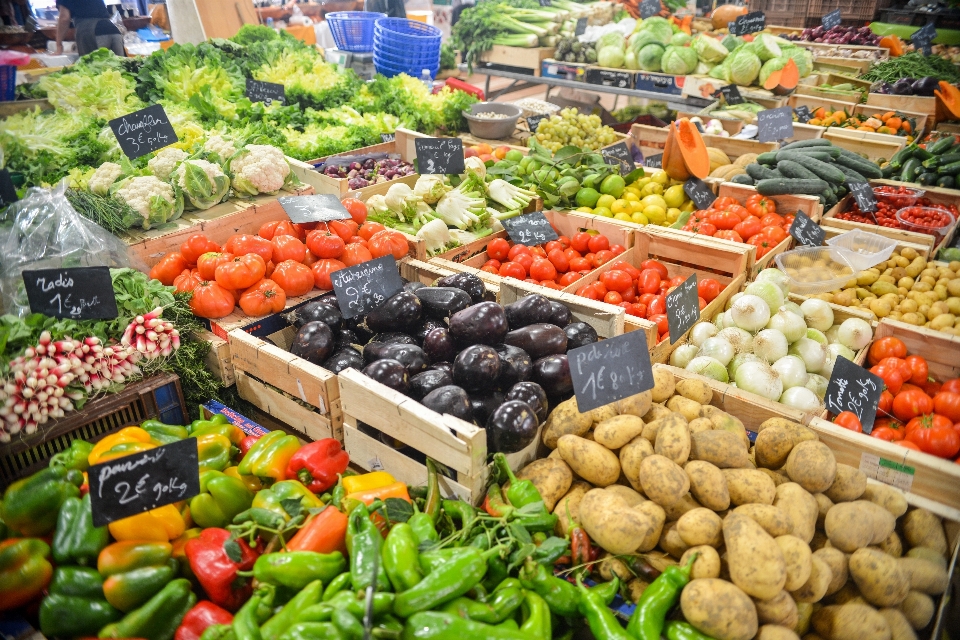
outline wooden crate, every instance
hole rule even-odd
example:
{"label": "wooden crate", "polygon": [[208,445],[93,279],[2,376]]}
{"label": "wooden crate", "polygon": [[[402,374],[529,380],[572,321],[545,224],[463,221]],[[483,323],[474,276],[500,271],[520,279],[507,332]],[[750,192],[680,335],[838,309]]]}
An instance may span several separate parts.
{"label": "wooden crate", "polygon": [[[823,219],[824,223],[834,228],[843,230],[860,229],[902,242],[928,247],[928,256],[936,244],[936,239],[931,235],[899,229],[839,219],[835,215],[848,211],[854,203],[852,197],[848,194],[833,207],[825,213]],[[950,196],[936,192],[928,192],[925,196],[935,203],[950,203],[956,201],[956,196]],[[899,185],[904,183],[882,180],[877,181],[871,180],[871,184],[886,184]],[[953,228],[944,239],[949,241],[956,229],[956,222]]]}
{"label": "wooden crate", "polygon": [[788,105],[795,109],[801,106],[807,106],[812,114],[817,108],[824,107],[833,110],[843,110],[850,113],[857,107],[856,103],[841,100],[837,98],[831,99],[799,94],[795,94],[788,99]]}
{"label": "wooden crate", "polygon": [[490,50],[483,53],[480,58],[480,63],[490,64],[529,69],[533,71],[532,75],[538,78],[541,74],[542,61],[554,57],[555,47],[544,47],[528,48],[494,45]]}
{"label": "wooden crate", "polygon": [[668,133],[667,129],[653,126],[638,124],[632,124],[630,132],[631,137],[636,141],[645,157],[652,155],[662,154]]}
{"label": "wooden crate", "polygon": [[[306,162],[288,158],[288,162],[299,179],[306,184],[311,185],[317,194],[332,194],[342,199],[352,192],[356,198],[361,196],[364,200],[374,195],[384,195],[392,184],[400,182],[413,186],[419,176],[415,174],[396,179],[391,181],[379,183],[358,189],[350,189],[348,179],[331,177],[317,170],[314,166],[329,158],[316,159]],[[338,154],[329,157],[365,155],[379,153],[400,154],[403,161],[412,162],[412,158],[403,156],[399,150],[401,146],[395,140]],[[407,134],[406,130],[398,129],[394,135],[401,136]]]}
{"label": "wooden crate", "polygon": [[862,93],[856,91],[846,92],[839,94],[831,91],[819,90],[818,85],[802,84],[798,84],[794,95],[811,97],[820,100],[828,100],[832,99],[847,102],[857,102]]}
{"label": "wooden crate", "polygon": [[[481,272],[477,269],[460,265],[437,259],[432,259],[428,262],[408,258],[398,264],[401,276],[411,282],[420,282],[427,285],[431,285],[439,278],[451,275],[460,272],[472,273],[479,276]],[[483,280],[487,293],[491,301],[499,301],[499,283]]]}
{"label": "wooden crate", "polygon": [[760,154],[766,152],[778,150],[779,146],[777,142],[769,142],[763,143],[756,140],[750,140],[726,137],[709,134],[702,134],[703,141],[706,146],[716,148],[724,152],[733,163],[739,157],[744,154],[751,153]]}
{"label": "wooden crate", "polygon": [[[721,124],[726,132],[733,136],[741,131],[743,127],[743,121],[717,118],[708,118],[718,120]],[[697,117],[704,121],[704,117],[701,113],[695,112],[687,112],[677,111],[677,119],[685,117],[689,119],[690,118]]]}
{"label": "wooden crate", "polygon": [[813,68],[815,72],[844,74],[849,73],[859,75],[867,72],[873,64],[868,60],[849,58],[822,56],[814,55]]}
{"label": "wooden crate", "polygon": [[885,48],[877,46],[820,43],[803,41],[795,41],[790,43],[805,48],[810,49],[814,56],[821,54],[825,55],[833,50],[848,51],[852,53],[856,51],[860,52],[865,51],[871,53],[873,61],[884,60],[889,59],[889,50]]}
{"label": "wooden crate", "polygon": [[902,137],[872,132],[852,130],[833,127],[828,127],[822,137],[831,141],[831,143],[859,155],[865,155],[870,160],[875,162],[881,159],[889,160],[894,154],[906,145],[906,139]]}
{"label": "wooden crate", "polygon": [[784,139],[784,142],[792,142],[802,140],[822,138],[825,128],[819,126],[796,122],[793,122],[793,134],[791,137]]}
{"label": "wooden crate", "polygon": [[210,343],[210,350],[205,358],[205,362],[208,368],[221,382],[225,386],[232,386],[236,381],[235,374],[230,354],[229,344],[227,340],[207,330],[198,331],[198,338]]}
{"label": "wooden crate", "polygon": [[[894,109],[888,110],[872,105],[866,105],[863,104],[855,106],[854,113],[869,116],[878,112],[893,111],[915,119],[915,127],[913,133],[915,139],[922,139],[923,133],[932,129],[933,118],[927,114],[918,112],[913,112],[901,109]],[[884,138],[873,138],[878,139],[896,138],[905,139],[905,136],[895,136],[891,134],[874,133],[874,136],[887,136]]]}
{"label": "wooden crate", "polygon": [[873,93],[869,93],[866,101],[866,105],[878,107],[889,110],[903,109],[915,113],[922,113],[929,116],[931,125],[937,121],[937,116],[936,97],[890,95],[886,94]]}

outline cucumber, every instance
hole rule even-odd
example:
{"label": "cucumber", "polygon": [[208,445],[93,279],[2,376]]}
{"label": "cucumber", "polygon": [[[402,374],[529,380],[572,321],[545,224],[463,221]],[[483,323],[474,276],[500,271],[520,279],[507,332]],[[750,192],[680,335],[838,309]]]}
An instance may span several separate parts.
{"label": "cucumber", "polygon": [[815,159],[825,163],[831,163],[835,160],[829,153],[819,152],[814,149],[805,150],[789,151],[787,153],[793,154]]}
{"label": "cucumber", "polygon": [[791,150],[812,147],[830,147],[834,145],[828,140],[820,138],[816,139],[812,139],[796,141],[783,146],[781,150]]}
{"label": "cucumber", "polygon": [[759,154],[756,160],[757,163],[765,165],[772,165],[776,164],[777,160],[777,151],[773,151],[769,152],[766,152]]}
{"label": "cucumber", "polygon": [[791,160],[782,160],[777,163],[777,169],[785,178],[806,179],[819,179],[818,176],[801,165]]}
{"label": "cucumber", "polygon": [[960,162],[953,162],[953,163],[942,165],[938,168],[938,173],[942,176],[946,175],[951,176],[956,176],[960,171]]}
{"label": "cucumber", "polygon": [[751,186],[755,184],[755,180],[747,174],[739,174],[730,179],[730,181],[737,184],[749,185]]}
{"label": "cucumber", "polygon": [[827,187],[827,182],[819,179],[792,179],[779,178],[775,179],[764,179],[757,182],[756,187],[759,194],[767,196],[797,194],[820,195]]}
{"label": "cucumber", "polygon": [[838,200],[835,194],[830,190],[825,190],[820,194],[821,202],[827,207],[831,207],[836,204]]}
{"label": "cucumber", "polygon": [[835,159],[835,165],[842,165],[868,178],[878,178],[882,177],[882,172],[878,165],[868,160],[863,159],[851,153],[842,153],[839,157]]}
{"label": "cucumber", "polygon": [[856,171],[845,166],[839,164],[835,166],[843,172],[846,177],[848,182],[868,182],[867,178],[862,175]]}
{"label": "cucumber", "polygon": [[840,156],[844,150],[839,147],[832,146],[828,147],[821,146],[819,147],[807,147],[796,149],[790,149],[788,151],[800,153],[813,154],[828,155],[829,157],[836,158]]}
{"label": "cucumber", "polygon": [[954,189],[956,185],[956,181],[954,176],[942,176],[936,181],[936,186],[950,189]]}
{"label": "cucumber", "polygon": [[937,173],[931,172],[925,172],[920,174],[917,180],[918,184],[930,186],[935,184],[938,177]]}
{"label": "cucumber", "polygon": [[844,174],[838,169],[830,163],[821,161],[812,157],[808,154],[794,153],[787,151],[780,151],[777,156],[779,161],[784,159],[797,162],[815,174],[822,179],[836,183],[842,183],[845,179]]}
{"label": "cucumber", "polygon": [[889,166],[896,170],[901,169],[903,165],[909,158],[913,157],[914,152],[918,149],[916,143],[911,143],[896,153],[890,158]]}
{"label": "cucumber", "polygon": [[881,177],[885,179],[891,179],[896,177],[899,173],[899,169],[895,168],[889,163],[881,168]]}
{"label": "cucumber", "polygon": [[755,163],[751,163],[745,168],[749,176],[756,180],[771,179],[782,177],[778,172],[770,167]]}
{"label": "cucumber", "polygon": [[[900,180],[906,182],[915,182],[920,172],[922,160],[914,155],[906,161],[902,167]],[[941,168],[941,172],[943,172],[943,168]]]}
{"label": "cucumber", "polygon": [[952,135],[940,139],[933,143],[927,145],[927,150],[934,155],[940,155],[948,153],[953,145],[954,139]]}

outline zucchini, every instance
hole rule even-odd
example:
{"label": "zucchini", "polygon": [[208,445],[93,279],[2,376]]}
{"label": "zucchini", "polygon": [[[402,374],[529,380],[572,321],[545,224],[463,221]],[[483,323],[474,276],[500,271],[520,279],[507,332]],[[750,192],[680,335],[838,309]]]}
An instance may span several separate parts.
{"label": "zucchini", "polygon": [[730,182],[738,184],[750,185],[751,186],[755,184],[755,180],[747,174],[739,174],[731,178]]}
{"label": "zucchini", "polygon": [[889,164],[894,170],[898,170],[902,168],[904,162],[911,158],[918,147],[915,143],[911,143],[893,155],[890,160]]}
{"label": "zucchini", "polygon": [[775,179],[765,179],[757,181],[756,188],[758,193],[765,196],[797,194],[820,195],[827,187],[827,182],[819,179],[792,179],[779,178]]}
{"label": "zucchini", "polygon": [[755,163],[751,163],[745,168],[749,176],[755,180],[772,179],[782,177],[780,173],[770,167]]}
{"label": "zucchini", "polygon": [[954,163],[960,161],[960,153],[956,152],[944,154],[931,159],[923,163],[926,168],[928,162],[936,160],[937,164],[932,166],[941,166]]}
{"label": "zucchini", "polygon": [[843,165],[839,164],[835,166],[846,176],[847,182],[868,182],[867,178],[866,178],[858,172]]}
{"label": "zucchini", "polygon": [[899,169],[893,167],[889,162],[888,164],[881,168],[881,177],[885,179],[890,179],[894,178],[898,175]]}
{"label": "zucchini", "polygon": [[759,154],[756,160],[757,163],[765,165],[772,165],[776,164],[777,160],[777,151],[773,151],[769,152],[766,152]]}
{"label": "zucchini", "polygon": [[935,171],[940,161],[940,157],[934,156],[936,157],[930,159],[922,161],[922,165],[924,169],[931,169]]}
{"label": "zucchini", "polygon": [[841,171],[831,164],[812,157],[808,154],[794,153],[787,151],[781,151],[777,154],[778,160],[789,160],[797,162],[815,174],[822,179],[830,182],[841,183],[845,180],[845,176]]}
{"label": "zucchini", "polygon": [[929,151],[925,149],[918,146],[913,153],[913,157],[918,158],[922,161],[932,158],[933,154]]}
{"label": "zucchini", "polygon": [[942,155],[949,152],[954,143],[954,137],[950,135],[942,138],[931,144],[927,144],[927,150],[934,155]]}
{"label": "zucchini", "polygon": [[906,182],[915,182],[920,172],[922,160],[915,156],[908,159],[904,164],[901,171],[901,181]]}
{"label": "zucchini", "polygon": [[932,172],[925,172],[920,174],[917,180],[918,184],[929,186],[934,185],[938,177],[936,173]]}
{"label": "zucchini", "polygon": [[880,178],[882,175],[881,170],[878,165],[871,161],[859,157],[851,153],[844,153],[835,159],[835,164],[849,168],[868,178]]}
{"label": "zucchini", "polygon": [[804,179],[819,179],[818,176],[801,165],[791,160],[783,160],[777,163],[777,169],[785,178]]}
{"label": "zucchini", "polygon": [[936,186],[950,189],[954,189],[956,185],[956,179],[952,176],[940,176],[936,183]]}
{"label": "zucchini", "polygon": [[832,146],[828,147],[821,146],[819,147],[807,147],[796,149],[789,149],[790,152],[826,155],[832,158],[836,158],[840,156],[844,150],[839,147]]}
{"label": "zucchini", "polygon": [[820,138],[816,139],[811,139],[792,142],[784,146],[781,150],[792,150],[810,147],[830,147],[834,145],[828,140]]}
{"label": "zucchini", "polygon": [[953,162],[953,163],[942,165],[938,168],[939,175],[956,176],[960,171],[960,162]]}

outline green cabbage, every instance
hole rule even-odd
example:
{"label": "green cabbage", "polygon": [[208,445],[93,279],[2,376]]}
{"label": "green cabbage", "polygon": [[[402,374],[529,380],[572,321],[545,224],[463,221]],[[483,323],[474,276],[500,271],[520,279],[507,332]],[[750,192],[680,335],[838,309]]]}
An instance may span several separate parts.
{"label": "green cabbage", "polygon": [[698,61],[696,53],[689,47],[671,46],[667,46],[663,54],[660,63],[663,72],[675,75],[685,75],[692,72],[696,69]]}
{"label": "green cabbage", "polygon": [[725,63],[729,66],[730,81],[743,86],[751,85],[757,78],[761,67],[761,62],[758,56],[754,53],[745,49],[741,49],[734,52]]}
{"label": "green cabbage", "polygon": [[644,46],[637,54],[638,62],[641,69],[648,71],[661,71],[661,61],[665,48],[658,44],[652,43]]}
{"label": "green cabbage", "polygon": [[614,31],[605,34],[600,37],[596,43],[595,48],[598,52],[602,49],[611,46],[615,46],[623,50],[626,46],[626,38],[618,31]]}
{"label": "green cabbage", "polygon": [[683,32],[679,32],[674,34],[670,40],[670,44],[676,46],[683,46],[688,44],[691,40],[691,36],[688,34]]}
{"label": "green cabbage", "polygon": [[721,63],[717,65],[708,72],[708,75],[712,78],[718,79],[728,83],[732,82],[730,75],[729,61],[733,58],[730,56]]}
{"label": "green cabbage", "polygon": [[637,70],[640,68],[639,65],[636,52],[632,49],[628,49],[625,55],[624,63],[624,67],[631,70]]}
{"label": "green cabbage", "polygon": [[722,39],[721,44],[730,52],[731,52],[743,45],[745,41],[739,36],[727,35]]}
{"label": "green cabbage", "polygon": [[640,24],[638,31],[643,32],[645,31],[653,34],[658,42],[665,46],[669,43],[674,34],[674,32],[670,22],[667,20],[658,16],[654,16],[643,20]]}
{"label": "green cabbage", "polygon": [[718,63],[724,60],[728,56],[729,52],[721,43],[711,36],[705,34],[701,34],[692,40],[691,46],[701,61],[708,63]]}
{"label": "green cabbage", "polygon": [[745,48],[757,55],[762,62],[764,62],[781,56],[781,50],[774,37],[767,34],[759,34],[752,43],[748,44]]}
{"label": "green cabbage", "polygon": [[806,77],[810,75],[812,71],[812,66],[813,60],[812,53],[808,50],[804,48],[795,46],[781,47],[782,57],[788,57],[793,59],[798,69],[800,77]]}
{"label": "green cabbage", "polygon": [[625,56],[624,51],[616,46],[608,46],[597,50],[597,64],[603,67],[620,68],[624,66]]}
{"label": "green cabbage", "polygon": [[700,75],[707,75],[716,65],[711,63],[707,63],[702,61],[699,61],[693,74]]}

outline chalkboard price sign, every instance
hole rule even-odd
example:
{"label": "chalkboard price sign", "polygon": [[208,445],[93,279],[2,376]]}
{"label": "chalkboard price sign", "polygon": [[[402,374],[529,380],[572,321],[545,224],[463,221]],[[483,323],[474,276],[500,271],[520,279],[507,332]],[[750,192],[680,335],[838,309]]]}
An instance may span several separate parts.
{"label": "chalkboard price sign", "polygon": [[812,115],[809,109],[806,105],[801,105],[794,110],[797,116],[798,122],[803,123],[807,123],[811,119]]}
{"label": "chalkboard price sign", "polygon": [[246,78],[246,96],[253,102],[262,102],[268,106],[275,102],[286,105],[284,85],[282,84],[260,81]]}
{"label": "chalkboard price sign", "polygon": [[578,408],[583,412],[612,403],[653,388],[654,382],[646,338],[643,331],[632,331],[623,335],[574,349],[567,353]]}
{"label": "chalkboard price sign", "polygon": [[531,133],[536,133],[538,127],[541,121],[549,118],[551,114],[538,114],[526,118],[528,128]]}
{"label": "chalkboard price sign", "polygon": [[449,175],[465,173],[464,156],[462,139],[456,138],[416,138],[415,145],[419,174],[441,174]]}
{"label": "chalkboard price sign", "polygon": [[872,431],[879,401],[884,385],[881,378],[839,355],[835,361],[825,398],[826,409],[835,414],[850,410],[857,416],[861,423],[864,433],[868,434]]}
{"label": "chalkboard price sign", "polygon": [[690,178],[683,185],[684,192],[689,196],[698,210],[706,210],[715,201],[717,197],[708,185],[698,178]]}
{"label": "chalkboard price sign", "polygon": [[739,91],[739,88],[734,83],[720,88],[717,95],[722,95],[727,104],[732,105],[741,104],[745,102]]}
{"label": "chalkboard price sign", "polygon": [[94,526],[100,526],[163,506],[188,499],[200,493],[197,438],[186,439],[139,453],[91,466],[88,472]]}
{"label": "chalkboard price sign", "polygon": [[822,246],[825,238],[825,232],[822,227],[811,219],[803,212],[798,210],[795,215],[794,222],[790,225],[789,233],[799,244],[807,246]]}
{"label": "chalkboard price sign", "polygon": [[586,30],[588,23],[588,17],[583,17],[578,19],[575,25],[575,36],[579,36],[584,34]]}
{"label": "chalkboard price sign", "polygon": [[639,7],[640,17],[644,19],[657,15],[661,10],[661,4],[660,0],[642,0]]}
{"label": "chalkboard price sign", "polygon": [[932,41],[937,37],[937,31],[933,23],[928,23],[916,31],[911,37],[911,43],[916,47],[922,50],[923,55],[929,56],[932,52],[931,45]]}
{"label": "chalkboard price sign", "polygon": [[551,6],[551,0],[539,0],[540,7],[541,6],[547,7]]}
{"label": "chalkboard price sign", "polygon": [[793,136],[793,123],[792,116],[793,112],[791,107],[782,107],[775,109],[769,109],[759,112],[758,117],[758,125],[759,129],[758,138],[759,142],[769,142],[782,140]]}
{"label": "chalkboard price sign", "polygon": [[0,169],[0,206],[7,206],[14,203],[19,199],[16,190],[9,172],[7,169]]}
{"label": "chalkboard price sign", "polygon": [[146,108],[110,121],[109,124],[115,135],[122,150],[128,158],[134,159],[158,150],[175,143],[179,140],[162,106],[156,103]]}
{"label": "chalkboard price sign", "polygon": [[585,78],[586,83],[611,87],[632,89],[630,88],[634,88],[634,75],[628,72],[614,71],[603,69],[587,68]]}
{"label": "chalkboard price sign", "polygon": [[379,307],[391,297],[400,292],[403,286],[394,257],[388,256],[336,271],[331,274],[331,281],[343,316],[348,319],[365,314]]}
{"label": "chalkboard price sign", "polygon": [[330,194],[320,194],[318,195],[292,196],[283,196],[278,199],[281,206],[292,222],[299,223],[326,222],[336,220],[344,220],[351,217],[350,213],[346,210],[337,196]]}
{"label": "chalkboard price sign", "polygon": [[32,312],[54,317],[78,320],[101,319],[111,319],[117,317],[118,311],[112,281],[108,267],[91,267],[27,270],[21,272]]}
{"label": "chalkboard price sign", "polygon": [[395,133],[381,133],[380,135],[382,143],[392,142],[395,141]]}
{"label": "chalkboard price sign", "polygon": [[842,20],[842,14],[840,9],[837,9],[826,14],[822,18],[822,26],[827,30],[840,25]]}
{"label": "chalkboard price sign", "polygon": [[765,28],[765,14],[761,11],[757,11],[738,16],[734,22],[728,23],[729,29],[731,35],[740,36],[761,31]]}
{"label": "chalkboard price sign", "polygon": [[700,320],[700,310],[697,277],[695,273],[666,296],[666,307],[670,339],[672,345]]}
{"label": "chalkboard price sign", "polygon": [[877,211],[877,204],[873,188],[869,183],[859,182],[847,182],[848,189],[854,197],[857,204],[861,211],[867,213],[871,213]]}
{"label": "chalkboard price sign", "polygon": [[559,237],[542,212],[538,211],[503,220],[502,225],[514,243],[530,246],[534,246],[555,240]]}
{"label": "chalkboard price sign", "polygon": [[663,153],[645,157],[643,163],[645,167],[654,168],[662,168],[662,161]]}
{"label": "chalkboard price sign", "polygon": [[620,174],[625,175],[636,169],[636,164],[625,142],[620,142],[605,148],[601,148],[601,153],[604,159],[607,164],[619,164]]}

